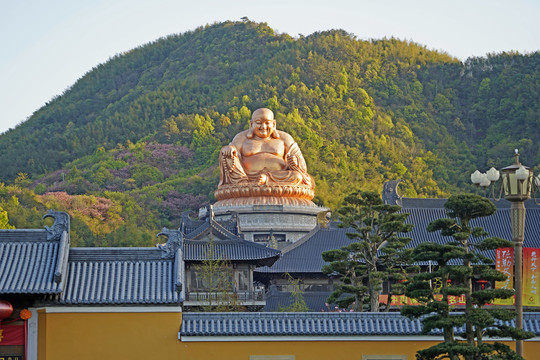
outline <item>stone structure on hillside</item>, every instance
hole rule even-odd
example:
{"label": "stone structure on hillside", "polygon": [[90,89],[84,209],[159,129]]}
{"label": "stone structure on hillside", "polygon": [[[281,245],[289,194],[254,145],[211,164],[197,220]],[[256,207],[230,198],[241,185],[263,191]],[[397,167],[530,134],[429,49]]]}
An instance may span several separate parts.
{"label": "stone structure on hillside", "polygon": [[[215,193],[217,201],[214,205],[215,216],[225,218],[234,214],[239,215],[241,231],[248,240],[265,242],[271,239],[281,242],[293,242],[312,230],[317,225],[317,214],[328,209],[318,207],[313,203],[315,184],[313,179],[307,171],[307,166],[301,151],[290,134],[276,129],[276,122],[272,111],[264,107],[253,112],[249,129],[238,133],[229,145],[223,147],[220,153],[220,182]],[[200,216],[205,216],[205,210],[201,209]]]}

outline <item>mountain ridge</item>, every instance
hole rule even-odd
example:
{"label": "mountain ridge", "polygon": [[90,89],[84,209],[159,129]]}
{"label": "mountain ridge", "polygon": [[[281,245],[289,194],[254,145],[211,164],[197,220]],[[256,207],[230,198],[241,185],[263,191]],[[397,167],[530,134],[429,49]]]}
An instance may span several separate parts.
{"label": "mountain ridge", "polygon": [[304,153],[309,171],[316,180],[316,203],[336,209],[345,194],[360,188],[380,191],[383,181],[400,178],[406,181],[399,187],[406,197],[443,197],[452,192],[468,190],[469,175],[475,168],[500,167],[510,164],[514,148],[520,148],[522,161],[533,166],[540,163],[540,154],[538,150],[540,111],[537,99],[540,94],[540,54],[501,53],[461,62],[450,56],[411,42],[394,39],[363,41],[342,30],[324,31],[296,38],[276,32],[264,23],[246,22],[217,23],[188,32],[163,38],[116,56],[92,69],[61,95],[53,99],[25,122],[0,136],[0,181],[27,187],[39,195],[48,192],[65,192],[71,196],[91,194],[99,197],[136,200],[155,219],[152,226],[170,225],[178,219],[178,212],[212,201],[218,178],[217,153],[238,132],[246,128],[252,111],[263,106],[275,111],[278,128],[292,134]]}

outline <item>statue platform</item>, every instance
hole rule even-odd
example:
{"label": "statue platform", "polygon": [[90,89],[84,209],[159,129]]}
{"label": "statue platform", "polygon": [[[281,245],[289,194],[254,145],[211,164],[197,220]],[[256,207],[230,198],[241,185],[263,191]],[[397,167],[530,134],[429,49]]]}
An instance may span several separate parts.
{"label": "statue platform", "polygon": [[[322,212],[328,212],[327,208],[317,206],[310,201],[311,205],[271,204],[248,204],[230,205],[221,203],[218,201],[213,206],[214,215],[217,220],[228,220],[235,214],[238,216],[239,226],[241,232],[246,240],[263,243],[269,243],[272,235],[280,248],[295,242],[314,229],[317,224],[317,215]],[[199,210],[199,218],[206,218],[208,209],[206,207]]]}
{"label": "statue platform", "polygon": [[215,196],[218,201],[213,205],[218,207],[223,206],[240,206],[256,204],[261,205],[282,205],[306,207],[313,207],[317,206],[311,200],[314,196],[314,190],[312,187],[303,185],[263,185],[247,183],[240,186],[236,184],[232,185],[221,185],[215,192]]}

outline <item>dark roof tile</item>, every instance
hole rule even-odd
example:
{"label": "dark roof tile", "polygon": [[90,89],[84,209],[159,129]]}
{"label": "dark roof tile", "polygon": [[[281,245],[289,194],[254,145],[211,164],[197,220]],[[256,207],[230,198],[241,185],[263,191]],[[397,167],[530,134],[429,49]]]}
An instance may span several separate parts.
{"label": "dark roof tile", "polygon": [[[326,229],[319,229],[315,232],[309,234],[295,243],[283,249],[283,256],[271,267],[261,267],[255,271],[263,273],[320,273],[324,262],[321,255],[324,251],[340,248],[351,243],[346,235],[347,229],[338,228],[333,226]],[[413,238],[407,247],[415,247],[424,242],[446,243],[453,238],[441,236],[439,232],[428,232],[426,229],[429,223],[437,219],[447,217],[444,209],[440,207],[432,207],[430,208],[403,208],[402,211],[410,214],[405,222],[414,224],[412,231],[402,235]],[[482,226],[490,235],[512,241],[510,222],[510,208],[499,208],[493,216],[475,219],[471,222],[471,226]],[[526,210],[526,222],[524,247],[540,248],[540,208],[533,207]],[[484,255],[495,260],[495,251],[485,251]]]}
{"label": "dark roof tile", "polygon": [[281,258],[276,263],[270,267],[262,267],[257,269],[256,272],[267,273],[320,273],[322,268],[326,263],[322,258],[321,254],[325,251],[334,249],[338,249],[351,243],[351,241],[346,235],[347,230],[339,228],[322,228],[291,245],[282,250],[283,254]]}
{"label": "dark roof tile", "polygon": [[85,248],[75,248],[70,251],[68,278],[65,291],[56,299],[56,303],[73,305],[108,304],[176,304],[181,301],[181,297],[175,286],[178,277],[175,265],[176,259],[161,259],[161,250],[152,248],[97,248],[93,249]]}
{"label": "dark roof tile", "polygon": [[47,240],[47,230],[0,230],[0,293],[7,294],[59,294],[63,289],[65,278],[64,274],[67,264],[67,254],[69,247],[69,240],[65,231],[60,240]]}
{"label": "dark roof tile", "polygon": [[278,250],[272,249],[260,244],[244,240],[236,241],[223,241],[217,240],[210,245],[209,242],[184,240],[184,257],[185,261],[201,261],[207,258],[210,251],[210,246],[213,246],[214,258],[225,259],[232,261],[254,261],[259,265],[270,265],[276,261],[282,253]]}

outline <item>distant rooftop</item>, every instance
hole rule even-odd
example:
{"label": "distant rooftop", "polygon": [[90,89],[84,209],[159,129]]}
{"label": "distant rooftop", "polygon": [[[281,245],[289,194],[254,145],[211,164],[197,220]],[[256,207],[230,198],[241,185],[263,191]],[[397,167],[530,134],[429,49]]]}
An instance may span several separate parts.
{"label": "distant rooftop", "polygon": [[[401,198],[402,208],[406,209],[415,208],[444,208],[444,205],[448,199],[422,198]],[[510,208],[511,206],[511,202],[504,199],[499,200],[501,201],[493,201],[494,205],[499,209]],[[540,209],[540,205],[538,205],[531,199],[524,202],[527,209]]]}
{"label": "distant rooftop", "polygon": [[[264,273],[321,273],[322,266],[326,264],[321,257],[322,252],[334,249],[338,249],[351,243],[346,233],[351,230],[339,228],[337,222],[331,222],[328,228],[317,228],[296,242],[282,249],[283,256],[271,267],[260,267],[255,272]],[[410,214],[406,222],[414,225],[412,231],[402,235],[413,239],[407,247],[413,248],[424,242],[446,243],[454,238],[441,236],[439,232],[428,232],[427,227],[429,223],[437,219],[446,217],[446,210],[442,207],[419,207],[403,207],[402,211]],[[493,215],[472,220],[470,226],[481,226],[492,236],[499,237],[511,241],[512,239],[510,221],[510,208],[502,207]],[[527,208],[526,217],[525,236],[524,247],[540,248],[540,207]],[[495,251],[484,251],[483,255],[495,260]],[[442,202],[425,199],[426,204],[434,205]],[[417,201],[416,205],[422,201]]]}

